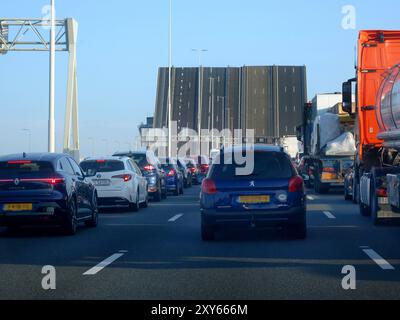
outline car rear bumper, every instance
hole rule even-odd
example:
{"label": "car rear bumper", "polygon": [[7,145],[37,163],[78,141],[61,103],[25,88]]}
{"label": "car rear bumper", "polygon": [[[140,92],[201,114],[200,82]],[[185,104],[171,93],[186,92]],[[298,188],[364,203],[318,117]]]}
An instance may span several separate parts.
{"label": "car rear bumper", "polygon": [[129,205],[129,201],[132,201],[131,196],[128,190],[114,191],[101,190],[97,190],[98,196],[98,203],[99,207],[109,206],[113,206],[117,205],[122,202],[127,202]]}
{"label": "car rear bumper", "polygon": [[214,210],[201,210],[202,219],[202,223],[208,226],[219,227],[247,227],[245,226],[254,227],[263,227],[276,226],[290,224],[295,224],[305,222],[306,218],[306,212],[305,208],[300,207],[298,208],[293,208],[283,211],[272,211],[268,210],[264,211],[251,211],[229,212],[221,212]]}
{"label": "car rear bumper", "polygon": [[66,201],[35,201],[29,200],[23,201],[22,202],[20,198],[18,201],[11,201],[11,203],[33,203],[33,211],[5,212],[3,209],[3,205],[6,203],[10,203],[10,201],[5,202],[0,200],[0,226],[11,226],[22,225],[20,226],[55,224],[62,224],[67,219],[68,211]]}
{"label": "car rear bumper", "polygon": [[129,201],[126,197],[99,197],[98,200],[98,207],[101,208],[110,208],[121,207],[125,207],[129,206],[130,202]]}

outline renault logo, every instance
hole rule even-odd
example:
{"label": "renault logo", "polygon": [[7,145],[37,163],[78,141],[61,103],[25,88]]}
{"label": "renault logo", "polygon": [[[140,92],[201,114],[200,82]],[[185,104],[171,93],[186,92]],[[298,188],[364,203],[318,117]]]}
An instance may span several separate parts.
{"label": "renault logo", "polygon": [[99,179],[102,177],[101,174],[98,174],[97,177]]}
{"label": "renault logo", "polygon": [[250,181],[250,187],[255,187],[255,181]]}
{"label": "renault logo", "polygon": [[14,183],[17,187],[20,183],[20,179],[17,178],[14,180]]}

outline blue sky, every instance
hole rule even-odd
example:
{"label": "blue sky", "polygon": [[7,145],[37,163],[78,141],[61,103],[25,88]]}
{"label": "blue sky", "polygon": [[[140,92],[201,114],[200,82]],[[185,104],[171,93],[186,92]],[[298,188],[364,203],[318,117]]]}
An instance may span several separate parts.
{"label": "blue sky", "polygon": [[[354,50],[359,29],[400,29],[400,21],[398,15],[400,4],[399,0],[346,0],[293,0],[268,1],[264,0],[174,0],[173,51],[173,63],[177,66],[196,66],[198,59],[190,48],[206,48],[210,51],[203,56],[203,64],[209,66],[269,65],[273,64],[306,65],[308,69],[308,96],[310,100],[316,93],[340,91],[342,81],[353,76]],[[88,138],[93,136],[97,154],[109,153],[117,149],[126,149],[137,133],[137,125],[154,112],[157,72],[158,67],[168,65],[168,0],[148,0],[144,1],[128,0],[57,0],[57,18],[73,17],[79,21],[78,56],[78,69],[81,142],[82,155],[89,155],[93,144]],[[29,128],[32,132],[32,150],[47,151],[48,81],[48,55],[41,53],[13,53],[0,57],[0,154],[23,151],[28,149],[28,136],[20,129]],[[57,124],[57,150],[61,152],[67,71],[67,55],[60,52],[57,56],[56,120]],[[42,17],[42,7],[50,2],[43,0],[1,0],[1,17]],[[357,30],[344,30],[341,26],[343,17],[342,6],[352,4],[357,10]]]}

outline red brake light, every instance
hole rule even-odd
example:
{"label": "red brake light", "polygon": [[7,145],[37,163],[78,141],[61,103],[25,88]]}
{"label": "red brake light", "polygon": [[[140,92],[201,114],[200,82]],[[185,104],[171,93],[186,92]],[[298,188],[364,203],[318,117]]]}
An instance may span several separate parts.
{"label": "red brake light", "polygon": [[104,163],[107,161],[105,160],[96,160],[97,163]]}
{"label": "red brake light", "polygon": [[384,197],[384,198],[388,196],[387,194],[387,190],[383,188],[380,188],[376,190],[376,195],[379,197]]}
{"label": "red brake light", "polygon": [[202,183],[202,192],[206,194],[212,195],[217,193],[217,189],[215,183],[212,179],[204,179]]}
{"label": "red brake light", "polygon": [[304,190],[304,183],[303,179],[299,176],[294,176],[289,182],[289,192],[293,193],[294,192],[299,192]]}
{"label": "red brake light", "polygon": [[172,177],[176,174],[176,170],[172,169],[167,173],[169,174],[166,174],[170,177]]}
{"label": "red brake light", "polygon": [[29,160],[16,160],[14,161],[8,161],[8,164],[30,164],[33,162]]}
{"label": "red brake light", "polygon": [[323,172],[326,173],[335,173],[335,169],[331,167],[325,167],[324,169],[323,167]]}
{"label": "red brake light", "polygon": [[197,171],[197,169],[193,167],[191,169],[190,167],[190,171],[193,173],[196,173]]}
{"label": "red brake light", "polygon": [[152,165],[146,165],[145,167],[144,165],[144,170],[148,171],[152,171],[156,168]]}
{"label": "red brake light", "polygon": [[32,178],[34,179],[22,179],[19,181],[24,182],[40,182],[47,183],[53,185],[60,184],[65,182],[65,179],[63,178],[40,178],[36,179]]}
{"label": "red brake light", "polygon": [[128,174],[121,174],[123,175],[118,175],[111,177],[114,179],[123,179],[125,183],[126,182],[127,182],[131,180],[132,179],[132,175]]}

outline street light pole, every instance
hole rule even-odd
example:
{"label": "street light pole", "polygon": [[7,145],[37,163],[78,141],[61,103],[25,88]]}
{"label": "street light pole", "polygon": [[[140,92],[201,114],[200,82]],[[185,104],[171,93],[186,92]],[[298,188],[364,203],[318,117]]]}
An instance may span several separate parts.
{"label": "street light pole", "polygon": [[202,90],[203,74],[202,59],[201,61],[202,53],[209,51],[206,49],[192,49],[193,52],[197,52],[198,54],[198,64],[199,68],[198,73],[198,124],[197,128],[198,132],[199,154],[201,154],[201,131],[202,111]]}
{"label": "street light pole", "polygon": [[51,18],[50,41],[50,52],[49,65],[50,63],[49,70],[49,112],[48,135],[48,152],[53,153],[55,152],[55,35],[55,0],[51,0]]}
{"label": "street light pole", "polygon": [[214,146],[214,99],[215,89],[214,91],[215,83],[215,78],[210,78],[211,96],[211,147],[213,150]]}
{"label": "street light pole", "polygon": [[169,66],[168,97],[168,153],[169,157],[172,157],[172,111],[173,113],[172,106],[172,0],[170,0],[169,3]]}

